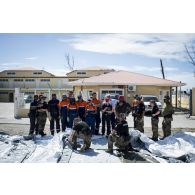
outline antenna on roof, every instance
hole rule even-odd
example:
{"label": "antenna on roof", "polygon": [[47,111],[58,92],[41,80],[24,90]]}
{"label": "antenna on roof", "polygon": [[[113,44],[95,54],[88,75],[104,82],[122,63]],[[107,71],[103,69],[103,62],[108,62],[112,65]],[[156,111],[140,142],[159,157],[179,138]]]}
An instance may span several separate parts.
{"label": "antenna on roof", "polygon": [[162,59],[160,59],[161,71],[163,78],[164,79],[165,79],[164,68],[162,61]]}

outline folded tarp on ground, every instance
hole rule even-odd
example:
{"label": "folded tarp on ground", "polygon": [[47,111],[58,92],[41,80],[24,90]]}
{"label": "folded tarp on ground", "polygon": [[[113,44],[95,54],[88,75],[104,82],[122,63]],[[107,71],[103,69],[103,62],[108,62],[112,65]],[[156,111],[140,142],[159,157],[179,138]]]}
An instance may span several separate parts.
{"label": "folded tarp on ground", "polygon": [[184,162],[195,162],[195,133],[189,132],[178,132],[175,134],[168,137],[163,140],[159,140],[158,142],[155,142],[147,137],[146,135],[136,130],[131,130],[130,133],[132,136],[132,143],[133,147],[140,149],[140,150],[145,148],[147,150],[153,155],[162,158],[166,159],[170,162],[174,162],[174,159]]}
{"label": "folded tarp on ground", "polygon": [[[93,136],[92,142],[91,149],[84,153],[74,152],[67,146],[64,148],[64,144],[62,138],[70,133],[70,129],[65,133],[60,133],[55,135],[54,137],[50,136],[46,136],[42,138],[38,136],[33,140],[26,141],[22,136],[16,136],[0,135],[0,162],[7,162],[14,163],[12,162],[20,163],[18,162],[35,163],[43,163],[47,162],[55,163],[59,161],[65,163],[69,162],[74,163],[78,163],[82,162],[89,163],[93,162],[98,163],[104,162],[111,163],[118,163],[122,161],[119,158],[113,155],[106,153],[105,150],[107,147],[107,138],[100,136]],[[139,153],[145,154],[153,157],[160,162],[195,162],[195,133],[185,132],[179,132],[162,140],[155,142],[150,139],[145,135],[136,130],[130,130],[132,147],[139,151]]]}

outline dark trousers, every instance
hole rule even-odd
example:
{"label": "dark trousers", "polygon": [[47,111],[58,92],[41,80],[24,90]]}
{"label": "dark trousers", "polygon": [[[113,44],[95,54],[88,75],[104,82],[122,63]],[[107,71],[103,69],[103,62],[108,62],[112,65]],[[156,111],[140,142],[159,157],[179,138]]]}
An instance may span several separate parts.
{"label": "dark trousers", "polygon": [[78,112],[78,116],[80,117],[82,121],[85,121],[85,112]]}
{"label": "dark trousers", "polygon": [[116,125],[116,120],[114,111],[111,115],[111,121],[112,129],[114,129]]}
{"label": "dark trousers", "polygon": [[45,126],[47,118],[47,114],[44,112],[40,112],[37,117],[38,129],[39,134],[42,134],[44,131]]}
{"label": "dark trousers", "polygon": [[102,134],[105,134],[105,125],[107,125],[107,135],[109,135],[111,131],[110,129],[111,127],[111,115],[109,114],[103,113],[102,116]]}
{"label": "dark trousers", "polygon": [[37,119],[36,115],[29,114],[31,115],[29,115],[30,119],[30,129],[29,134],[33,134],[35,130],[37,133],[38,131],[38,126]]}
{"label": "dark trousers", "polygon": [[95,130],[97,134],[99,132],[99,128],[101,121],[100,115],[100,111],[98,109],[97,112],[95,115],[95,128],[97,130]]}
{"label": "dark trousers", "polygon": [[56,123],[56,128],[57,132],[60,131],[60,123],[59,116],[54,116],[56,117],[52,116],[50,122],[50,131],[54,131],[55,127],[54,129],[54,123]]}
{"label": "dark trousers", "polygon": [[91,133],[94,134],[95,134],[95,117],[93,116],[86,116],[86,122],[89,126],[91,130]]}
{"label": "dark trousers", "polygon": [[71,129],[73,127],[73,123],[74,119],[78,117],[78,115],[74,113],[70,114],[69,115],[69,121],[68,125]]}
{"label": "dark trousers", "polygon": [[67,116],[63,116],[62,115],[61,120],[62,131],[65,131],[66,127],[68,126],[67,121]]}

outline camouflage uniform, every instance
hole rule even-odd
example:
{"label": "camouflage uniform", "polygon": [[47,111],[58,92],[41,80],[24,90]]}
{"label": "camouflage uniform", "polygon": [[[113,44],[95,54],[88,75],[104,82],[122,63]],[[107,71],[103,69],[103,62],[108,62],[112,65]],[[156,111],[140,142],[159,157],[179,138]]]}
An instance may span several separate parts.
{"label": "camouflage uniform", "polygon": [[37,119],[38,127],[38,131],[40,135],[45,135],[44,132],[44,130],[47,118],[47,113],[46,111],[42,111],[39,109],[46,109],[48,108],[48,104],[45,102],[41,103],[40,100],[37,106]]}
{"label": "camouflage uniform", "polygon": [[174,112],[173,108],[170,102],[169,103],[169,98],[167,97],[165,97],[165,101],[166,105],[162,113],[162,114],[164,118],[163,117],[162,127],[164,136],[163,136],[164,138],[170,136],[171,134],[171,121],[173,120],[172,115]]}
{"label": "camouflage uniform", "polygon": [[121,113],[125,113],[126,116],[128,116],[131,111],[131,105],[128,103],[124,101],[120,102],[121,101],[117,102],[116,107],[115,105],[116,119],[116,125],[119,121],[119,116]]}
{"label": "camouflage uniform", "polygon": [[84,151],[88,149],[89,147],[90,149],[91,141],[91,131],[87,123],[83,121],[79,122],[75,125],[74,126],[73,131],[74,129],[74,133],[73,133],[71,141],[72,141],[73,148],[76,149],[77,147],[77,138],[79,138],[83,139],[84,144],[83,145],[81,149],[81,151]]}
{"label": "camouflage uniform", "polygon": [[37,119],[38,123],[38,132],[41,133],[44,131],[45,126],[47,118],[47,116],[46,112],[39,112]]}
{"label": "camouflage uniform", "polygon": [[135,117],[135,127],[136,125],[135,129],[139,130],[140,132],[144,133],[144,118],[145,106],[143,102],[140,102],[136,107],[134,111],[133,117],[134,115]]}
{"label": "camouflage uniform", "polygon": [[117,124],[117,125],[115,129],[116,132],[114,133],[112,132],[108,137],[108,151],[111,152],[113,151],[113,145],[115,142],[115,146],[121,150],[126,150],[124,151],[128,150],[130,142],[130,137],[129,133],[128,126],[127,122],[124,120]]}
{"label": "camouflage uniform", "polygon": [[113,150],[113,145],[115,142],[115,146],[120,149],[123,150],[129,149],[128,148],[130,142],[130,139],[125,139],[125,137],[123,136],[119,136],[116,134],[111,133],[108,138],[108,148],[109,150]]}
{"label": "camouflage uniform", "polygon": [[90,148],[91,144],[91,135],[87,135],[81,132],[77,133],[79,132],[75,132],[73,135],[72,139],[73,147],[76,148],[77,146],[77,138],[79,138],[83,139],[84,144],[83,145],[81,149],[81,151],[88,150],[86,149]]}
{"label": "camouflage uniform", "polygon": [[152,128],[153,136],[151,137],[155,140],[158,140],[158,127],[159,119],[155,118],[151,118]]}
{"label": "camouflage uniform", "polygon": [[152,138],[155,142],[156,141],[158,140],[158,129],[159,117],[159,113],[157,116],[157,114],[159,111],[159,109],[157,105],[155,104],[152,109],[151,114],[152,114],[151,121],[153,135]]}
{"label": "camouflage uniform", "polygon": [[144,118],[142,116],[138,116],[135,118],[136,128],[136,129],[143,133],[144,133]]}

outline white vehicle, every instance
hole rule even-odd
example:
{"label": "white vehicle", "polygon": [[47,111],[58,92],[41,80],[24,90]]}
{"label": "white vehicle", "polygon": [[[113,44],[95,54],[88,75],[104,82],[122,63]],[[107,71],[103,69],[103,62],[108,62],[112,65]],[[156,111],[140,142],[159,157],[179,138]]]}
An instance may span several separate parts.
{"label": "white vehicle", "polygon": [[156,103],[160,111],[162,111],[162,104],[161,103],[156,96],[150,95],[142,95],[140,96],[144,99],[143,100],[145,107],[145,112],[151,111],[152,109],[150,106],[150,100],[154,100]]}

